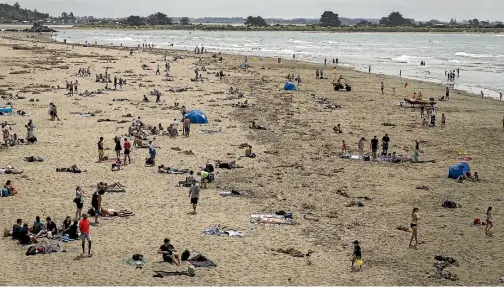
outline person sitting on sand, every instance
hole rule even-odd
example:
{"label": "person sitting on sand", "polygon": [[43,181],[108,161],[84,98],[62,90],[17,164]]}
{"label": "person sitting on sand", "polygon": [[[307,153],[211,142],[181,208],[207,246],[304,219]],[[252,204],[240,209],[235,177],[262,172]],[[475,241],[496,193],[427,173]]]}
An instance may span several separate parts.
{"label": "person sitting on sand", "polygon": [[333,131],[337,133],[342,133],[341,127],[340,124],[337,124],[337,126],[333,127]]}
{"label": "person sitting on sand", "polygon": [[28,224],[25,223],[21,229],[19,230],[18,239],[19,243],[23,245],[34,244],[38,243],[36,236],[35,236],[29,232]]}
{"label": "person sitting on sand", "polygon": [[180,254],[177,253],[176,250],[173,245],[170,244],[170,240],[167,238],[164,239],[164,244],[160,246],[160,247],[157,253],[162,254],[163,260],[163,261],[167,262],[174,263],[177,265],[181,265],[181,261]]}
{"label": "person sitting on sand", "polygon": [[40,237],[47,236],[47,238],[52,239],[54,235],[56,235],[58,231],[56,224],[51,219],[51,217],[47,217],[46,220],[46,224],[43,230],[42,230],[35,236]]}
{"label": "person sitting on sand", "polygon": [[252,152],[252,147],[253,146],[249,145],[245,148],[245,157],[254,158],[256,157],[255,153]]}
{"label": "person sitting on sand", "polygon": [[63,222],[62,225],[62,229],[60,230],[62,234],[66,234],[68,231],[68,230],[71,226],[72,225],[72,221],[70,216],[67,216]]}
{"label": "person sitting on sand", "polygon": [[[16,195],[18,193],[16,188],[13,185],[11,180],[7,180],[5,184],[4,185],[3,189],[7,191],[7,195],[9,196]],[[3,196],[3,191],[2,194]]]}
{"label": "person sitting on sand", "polygon": [[111,171],[117,171],[121,170],[121,162],[120,158],[117,158],[115,163],[113,163],[111,167]]}

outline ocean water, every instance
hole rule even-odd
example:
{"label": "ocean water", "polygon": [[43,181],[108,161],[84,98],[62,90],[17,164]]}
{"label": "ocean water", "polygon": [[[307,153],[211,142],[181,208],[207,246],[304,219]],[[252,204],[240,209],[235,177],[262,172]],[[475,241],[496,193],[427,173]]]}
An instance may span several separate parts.
{"label": "ocean water", "polygon": [[[54,36],[59,42],[65,39],[70,43],[91,43],[133,46],[144,43],[154,44],[158,48],[193,50],[197,46],[203,46],[210,52],[218,52],[292,59],[292,55],[296,54],[296,61],[324,62],[324,57],[328,59],[328,69],[332,69],[332,58],[338,58],[340,65],[354,68],[363,71],[367,71],[370,64],[374,73],[399,76],[400,70],[403,78],[418,79],[445,84],[449,83],[444,75],[446,70],[460,68],[460,76],[453,82],[456,89],[466,90],[478,94],[483,91],[486,96],[498,98],[498,92],[504,92],[504,34],[486,34],[392,33],[322,33],[300,32],[224,32],[180,31],[92,30],[62,30]],[[426,66],[420,66],[420,61],[425,61]],[[175,47],[169,47],[173,43]]]}

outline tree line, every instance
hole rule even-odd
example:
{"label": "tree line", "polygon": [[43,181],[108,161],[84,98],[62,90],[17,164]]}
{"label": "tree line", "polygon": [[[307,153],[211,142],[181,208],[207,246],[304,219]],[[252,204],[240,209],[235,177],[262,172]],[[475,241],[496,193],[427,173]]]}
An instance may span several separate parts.
{"label": "tree line", "polygon": [[[124,24],[132,26],[153,25],[151,26],[160,25],[173,25],[175,24],[172,18],[168,17],[165,13],[158,12],[157,13],[149,15],[146,17],[132,15],[121,21]],[[182,17],[179,21],[178,25],[191,25],[189,17]]]}

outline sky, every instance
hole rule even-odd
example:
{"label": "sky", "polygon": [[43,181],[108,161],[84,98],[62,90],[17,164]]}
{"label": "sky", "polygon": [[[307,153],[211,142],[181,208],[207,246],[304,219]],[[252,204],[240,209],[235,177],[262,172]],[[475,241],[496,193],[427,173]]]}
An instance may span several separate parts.
{"label": "sky", "polygon": [[[453,18],[460,20],[477,18],[481,20],[488,20],[493,21],[504,20],[504,0],[191,0],[187,1],[173,0],[144,0],[138,1],[130,0],[16,0],[20,5],[24,8],[37,10],[54,16],[59,15],[63,12],[72,12],[77,16],[114,17],[123,17],[131,15],[145,16],[157,12],[161,12],[173,17],[185,16],[190,17],[234,17],[261,16],[267,18],[319,18],[322,13],[327,10],[337,13],[342,17],[353,18],[380,18],[387,15],[393,11],[400,11],[405,17],[423,21],[434,19],[441,20],[449,20]],[[0,0],[0,3],[14,4],[15,0]]]}

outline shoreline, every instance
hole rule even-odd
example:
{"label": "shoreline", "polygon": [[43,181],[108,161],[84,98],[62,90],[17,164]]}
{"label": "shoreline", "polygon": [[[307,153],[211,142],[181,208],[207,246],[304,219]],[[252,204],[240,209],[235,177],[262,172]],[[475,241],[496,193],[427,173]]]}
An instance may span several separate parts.
{"label": "shoreline", "polygon": [[[483,88],[457,84],[450,90],[465,93],[471,96],[475,96],[479,97],[480,91],[484,92],[486,98],[490,98],[494,100],[499,100],[499,92],[493,89]],[[283,61],[288,61],[308,63],[315,65],[315,68],[320,68],[321,62],[302,60],[293,60],[289,57],[280,55],[276,57],[268,56],[261,56],[253,53],[245,54],[238,52],[236,53],[223,53],[223,55],[246,56],[260,58],[274,59],[281,57]],[[372,73],[370,74],[376,75],[390,77],[412,81],[428,83],[446,87],[447,85],[437,80],[432,80],[406,76],[400,77],[396,75],[381,73]],[[346,65],[342,64],[338,65],[338,69],[347,70],[353,70],[360,73],[369,74],[350,64]],[[125,46],[109,45],[97,45],[100,47],[106,47],[119,49],[124,48],[122,49],[131,48],[138,49],[138,46],[131,46],[123,45]],[[164,47],[166,48],[155,48],[155,50],[166,51],[191,52],[191,50],[187,50],[174,48],[173,49]],[[64,44],[63,41],[57,41],[57,33],[54,35],[46,35],[54,41],[58,43]],[[85,45],[85,43],[67,41],[68,44],[74,44]],[[208,53],[217,53],[220,51],[212,51]]]}

